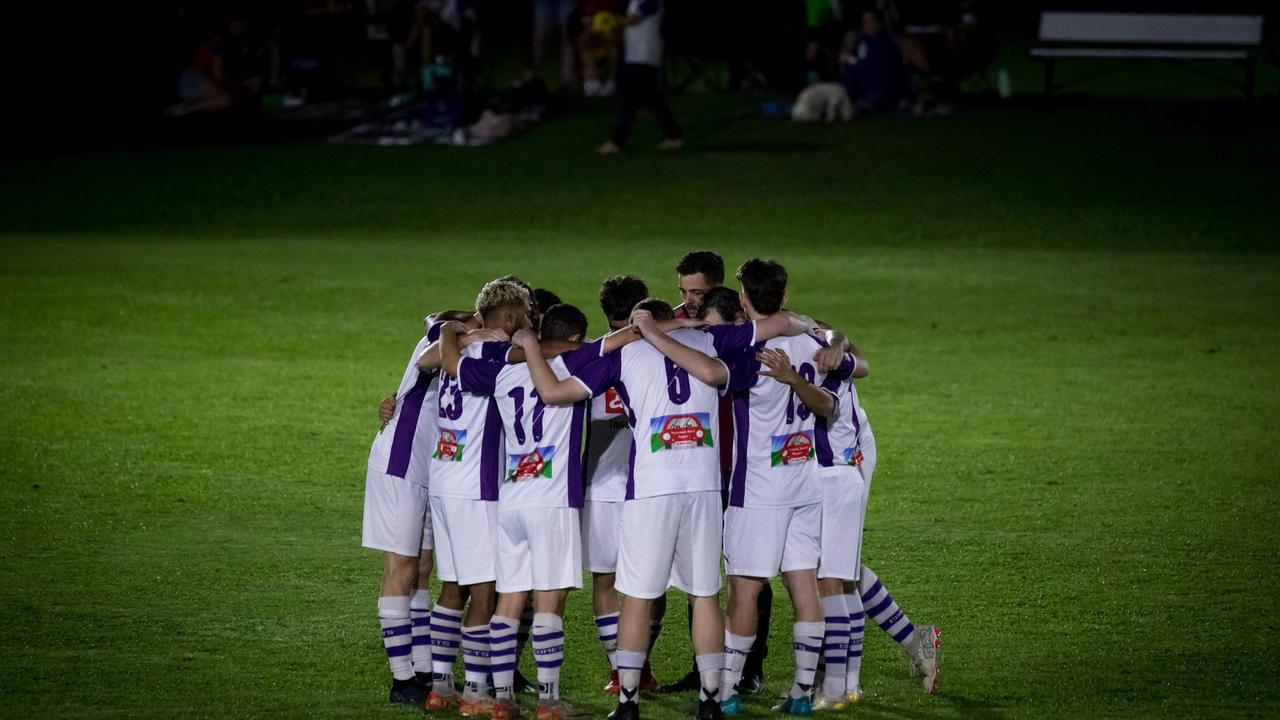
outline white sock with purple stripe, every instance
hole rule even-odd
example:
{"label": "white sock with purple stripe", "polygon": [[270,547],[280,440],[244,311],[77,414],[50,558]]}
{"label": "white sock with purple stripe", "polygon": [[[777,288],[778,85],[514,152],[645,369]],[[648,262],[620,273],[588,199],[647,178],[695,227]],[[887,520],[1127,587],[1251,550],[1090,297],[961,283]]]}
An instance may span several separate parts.
{"label": "white sock with purple stripe", "polygon": [[431,639],[433,672],[436,676],[437,684],[443,686],[445,680],[442,676],[448,676],[448,686],[452,689],[452,675],[459,648],[461,637],[462,610],[455,610],[436,604],[431,611]]}
{"label": "white sock with purple stripe", "polygon": [[620,613],[616,612],[610,614],[600,615],[595,617],[599,639],[605,651],[612,670],[616,671],[618,668],[616,654],[617,650],[618,624]]}
{"label": "white sock with purple stripe", "polygon": [[467,691],[473,696],[480,694],[487,694],[490,668],[490,638],[488,625],[462,627],[462,648],[464,663],[464,679]]}
{"label": "white sock with purple stripe", "polygon": [[632,651],[619,648],[617,654],[620,690],[618,698],[620,705],[629,702],[638,703],[640,678],[646,658],[646,652]]}
{"label": "white sock with purple stripe", "polygon": [[793,640],[795,660],[794,682],[789,695],[793,699],[810,696],[813,686],[819,657],[821,653],[825,626],[823,622],[795,622],[793,626]]}
{"label": "white sock with purple stripe", "polygon": [[825,670],[823,686],[823,695],[832,698],[839,698],[845,696],[849,643],[849,616],[844,595],[834,595],[822,598],[824,617],[823,657],[825,661]]}
{"label": "white sock with purple stripe", "polygon": [[540,700],[556,700],[560,698],[559,683],[564,657],[564,635],[562,618],[552,613],[537,613],[534,617],[532,628],[533,649],[536,666]]}
{"label": "white sock with purple stripe", "polygon": [[747,658],[756,639],[756,635],[746,636],[737,635],[725,630],[724,669],[720,686],[721,701],[726,701],[737,694],[735,687],[742,677]]}
{"label": "white sock with purple stripe", "polygon": [[850,628],[848,650],[848,661],[846,673],[846,692],[851,692],[859,687],[865,626],[863,607],[861,598],[857,593],[844,596],[848,610]]}
{"label": "white sock with purple stripe", "polygon": [[422,673],[428,675],[432,672],[432,654],[430,642],[430,613],[431,603],[430,590],[423,588],[415,591],[411,598],[409,609],[412,631],[412,662],[415,673]]}
{"label": "white sock with purple stripe", "polygon": [[517,635],[518,621],[512,618],[495,615],[491,618],[489,629],[490,635],[490,667],[497,698],[514,698],[513,686],[517,662]]}
{"label": "white sock with purple stripe", "polygon": [[410,596],[378,597],[378,611],[384,646],[393,678],[397,680],[407,680],[414,677],[412,657],[412,628],[410,616]]}
{"label": "white sock with purple stripe", "polygon": [[859,582],[859,589],[866,616],[871,619],[914,657],[919,652],[919,641],[914,631],[914,626],[873,571],[863,565]]}

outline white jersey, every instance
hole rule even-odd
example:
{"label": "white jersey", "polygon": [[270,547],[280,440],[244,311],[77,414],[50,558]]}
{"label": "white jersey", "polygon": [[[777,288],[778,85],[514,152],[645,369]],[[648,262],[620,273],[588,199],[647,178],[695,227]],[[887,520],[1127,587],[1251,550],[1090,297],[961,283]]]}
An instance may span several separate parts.
{"label": "white jersey", "polygon": [[[437,402],[438,435],[431,457],[429,494],[433,496],[492,501],[497,501],[503,459],[503,438],[502,423],[497,404],[489,395],[464,392],[457,380],[441,372]],[[462,350],[462,356],[470,358],[481,358],[484,343],[470,345]]]}
{"label": "white jersey", "polygon": [[425,335],[418,343],[410,359],[396,394],[396,407],[392,418],[375,437],[369,455],[368,466],[370,470],[405,479],[423,486],[428,486],[430,456],[434,448],[436,436],[436,395],[438,388],[438,371],[422,372],[417,365],[418,357],[434,339]]}
{"label": "white jersey", "polygon": [[[587,401],[559,407],[544,405],[539,397],[527,366],[523,363],[512,365],[476,357],[466,357],[459,364],[459,382],[464,392],[491,395],[496,400],[502,419],[505,437],[504,461],[499,496],[499,512],[527,508],[568,507],[581,509],[583,502],[582,451]],[[576,362],[572,353],[552,359],[548,363],[558,378],[565,379],[571,374],[566,365]],[[578,356],[577,363],[582,364],[596,357],[594,352],[588,357]]]}
{"label": "white jersey", "polygon": [[597,502],[622,502],[625,498],[632,441],[627,411],[617,388],[609,388],[606,392],[590,400],[587,439],[586,479],[585,498]]}
{"label": "white jersey", "polygon": [[839,404],[836,416],[832,418],[817,418],[815,429],[816,457],[821,467],[847,466],[851,468],[861,465],[863,459],[862,448],[874,441],[865,411],[860,404],[857,391],[852,381],[844,371],[846,366],[851,374],[853,359],[851,355],[846,354],[845,364],[838,370],[829,374],[821,386],[835,395]]}
{"label": "white jersey", "polygon": [[[617,351],[603,355],[573,372],[572,376],[593,395],[601,395],[614,388],[625,408],[632,433],[625,500],[679,493],[719,490],[718,417],[718,393],[716,389],[692,378],[647,342],[633,342]],[[670,334],[673,339],[712,356],[716,356],[715,341],[710,334],[691,329],[679,329]],[[602,340],[587,346],[598,351]]]}
{"label": "white jersey", "polygon": [[778,337],[731,355],[731,389],[734,400],[735,446],[733,469],[730,480],[729,505],[736,507],[795,507],[822,501],[822,492],[815,461],[815,417],[788,386],[758,374],[763,365],[754,357],[759,348],[776,348],[784,350],[791,359],[800,375],[819,386],[825,379],[812,358],[825,345],[811,334],[791,337]]}

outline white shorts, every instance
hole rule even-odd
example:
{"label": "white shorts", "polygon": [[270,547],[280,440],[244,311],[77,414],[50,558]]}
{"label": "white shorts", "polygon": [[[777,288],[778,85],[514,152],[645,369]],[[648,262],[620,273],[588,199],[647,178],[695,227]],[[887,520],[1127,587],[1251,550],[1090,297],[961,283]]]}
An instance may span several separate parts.
{"label": "white shorts", "polygon": [[432,496],[430,502],[436,552],[436,574],[443,581],[450,581],[465,586],[496,581],[497,524],[497,502],[448,497]]}
{"label": "white shorts", "polygon": [[821,550],[818,572],[818,578],[832,578],[856,582],[859,575],[863,523],[865,516],[865,495],[863,478],[858,468],[847,466],[832,467],[820,470],[820,479],[823,488]]}
{"label": "white shorts", "polygon": [[579,512],[576,508],[559,508],[537,507],[498,513],[497,574],[496,590],[499,594],[535,590],[543,591],[582,587],[582,569]]}
{"label": "white shorts", "polygon": [[432,549],[430,516],[427,510],[427,488],[415,482],[369,469],[367,472],[363,516],[362,546],[408,557],[418,557],[422,549]]}
{"label": "white shorts", "polygon": [[718,595],[721,585],[719,556],[721,551],[721,501],[718,491],[689,492],[625,501],[622,506],[616,590],[626,595],[643,599],[652,599],[664,595],[668,587],[675,587],[693,596],[704,597]]}
{"label": "white shorts", "polygon": [[757,508],[728,507],[724,517],[724,542],[727,574],[748,577],[770,578],[782,572],[817,568],[820,557],[822,522],[821,502],[797,507]]}
{"label": "white shorts", "polygon": [[588,501],[584,503],[581,513],[582,554],[584,562],[584,569],[593,573],[613,573],[617,571],[618,561],[618,543],[623,502]]}

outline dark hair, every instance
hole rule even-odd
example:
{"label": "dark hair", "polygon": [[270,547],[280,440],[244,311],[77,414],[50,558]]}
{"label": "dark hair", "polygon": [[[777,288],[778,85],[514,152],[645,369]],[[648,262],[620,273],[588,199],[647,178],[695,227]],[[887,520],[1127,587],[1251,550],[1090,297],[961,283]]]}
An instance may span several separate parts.
{"label": "dark hair", "polygon": [[788,276],[785,267],[773,260],[765,260],[758,258],[752,258],[743,263],[737,270],[736,276],[756,312],[765,315],[772,315],[780,310],[785,296]]}
{"label": "dark hair", "polygon": [[676,269],[677,273],[682,276],[700,273],[704,275],[711,286],[722,285],[724,280],[724,264],[722,259],[718,254],[708,251],[695,251],[687,254],[681,259]]}
{"label": "dark hair", "polygon": [[586,317],[581,310],[574,306],[566,304],[555,304],[546,310],[542,318],[540,336],[542,340],[566,340],[575,335],[581,338],[586,336],[588,322]]}
{"label": "dark hair", "polygon": [[543,313],[552,307],[562,303],[560,297],[553,292],[543,288],[539,288],[532,291],[532,295],[535,307],[535,311]]}
{"label": "dark hair", "polygon": [[671,320],[675,319],[674,311],[669,303],[663,300],[656,298],[647,298],[635,305],[635,309],[641,309],[649,311],[653,316],[655,320],[662,321]]}
{"label": "dark hair", "polygon": [[702,298],[702,302],[697,314],[697,319],[705,319],[710,310],[716,310],[723,319],[732,323],[742,310],[738,293],[730,288],[720,286],[707,291]]}
{"label": "dark hair", "polygon": [[620,321],[628,319],[633,308],[648,296],[647,287],[643,280],[638,277],[629,275],[621,275],[607,278],[602,285],[600,292],[600,305],[606,317],[612,321]]}

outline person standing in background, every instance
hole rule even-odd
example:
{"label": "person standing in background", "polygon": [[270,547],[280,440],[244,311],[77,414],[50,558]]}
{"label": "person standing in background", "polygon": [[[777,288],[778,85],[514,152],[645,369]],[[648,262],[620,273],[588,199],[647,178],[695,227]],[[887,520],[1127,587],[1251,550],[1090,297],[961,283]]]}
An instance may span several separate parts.
{"label": "person standing in background", "polygon": [[611,138],[596,149],[599,154],[610,155],[620,152],[630,133],[636,116],[641,108],[647,108],[653,112],[662,129],[664,137],[658,148],[664,150],[675,150],[684,146],[679,128],[660,88],[660,70],[662,66],[663,44],[661,29],[663,14],[662,0],[630,0],[624,22],[624,63],[621,69],[618,113]]}

